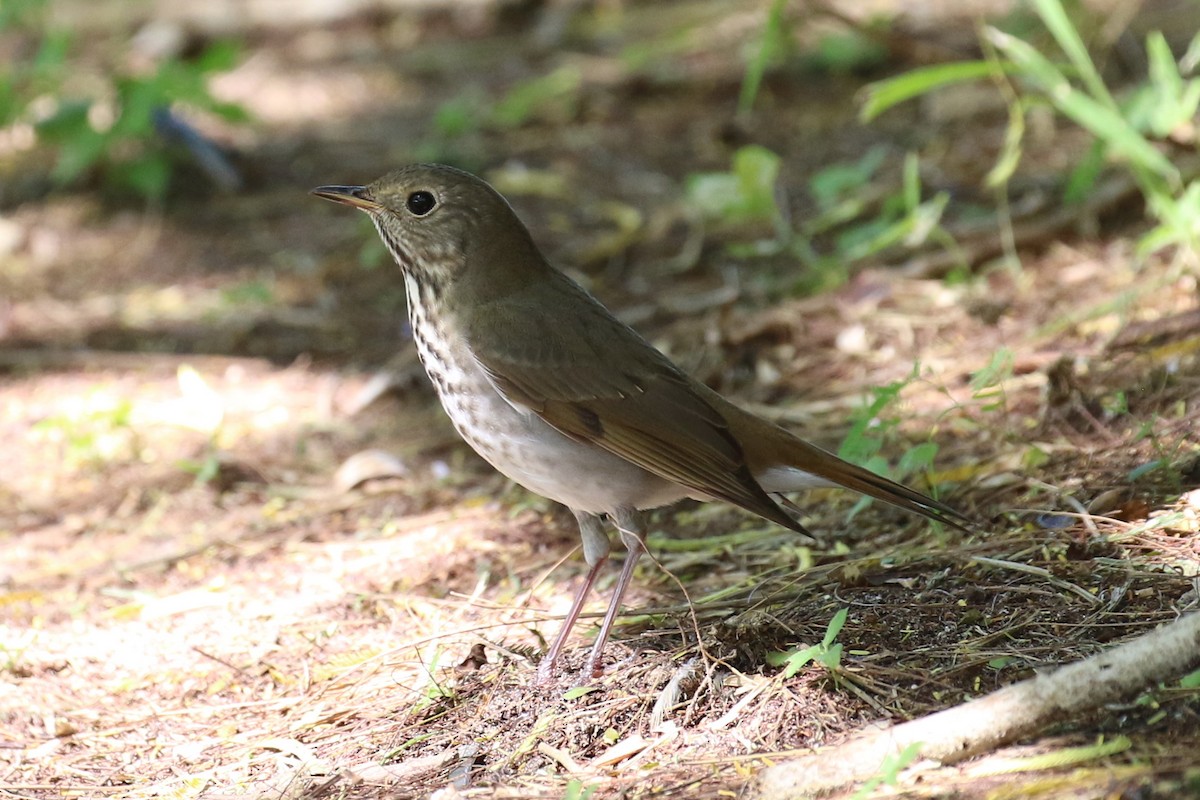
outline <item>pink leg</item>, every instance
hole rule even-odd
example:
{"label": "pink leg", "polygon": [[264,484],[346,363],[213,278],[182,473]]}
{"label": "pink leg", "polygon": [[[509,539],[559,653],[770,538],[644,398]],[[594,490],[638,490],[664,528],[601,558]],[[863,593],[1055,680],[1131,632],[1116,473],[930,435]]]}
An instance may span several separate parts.
{"label": "pink leg", "polygon": [[607,560],[606,556],[599,559],[596,563],[592,564],[567,614],[561,629],[548,651],[539,663],[536,679],[536,683],[548,683],[556,676],[558,660],[575,623],[591,590],[600,569]]}
{"label": "pink leg", "polygon": [[620,610],[622,600],[637,564],[645,548],[639,534],[630,533],[626,528],[621,529],[622,538],[628,550],[627,557],[620,574],[610,603],[585,668],[594,679],[603,675],[603,650],[608,639],[611,629]]}

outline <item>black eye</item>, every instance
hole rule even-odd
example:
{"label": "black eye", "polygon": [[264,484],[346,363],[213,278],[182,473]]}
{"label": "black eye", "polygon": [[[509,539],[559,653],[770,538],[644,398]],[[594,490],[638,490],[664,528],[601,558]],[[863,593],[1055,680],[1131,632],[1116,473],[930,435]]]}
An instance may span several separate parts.
{"label": "black eye", "polygon": [[422,190],[414,192],[407,197],[406,206],[409,211],[416,216],[423,216],[432,211],[436,204],[436,200],[434,196],[431,192]]}

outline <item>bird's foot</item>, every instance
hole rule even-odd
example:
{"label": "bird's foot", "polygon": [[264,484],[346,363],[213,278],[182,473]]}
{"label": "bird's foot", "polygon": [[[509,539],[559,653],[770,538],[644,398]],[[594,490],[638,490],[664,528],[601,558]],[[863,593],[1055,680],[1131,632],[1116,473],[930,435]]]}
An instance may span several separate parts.
{"label": "bird's foot", "polygon": [[539,662],[534,681],[534,685],[548,685],[554,683],[558,676],[558,671],[557,658],[545,657]]}
{"label": "bird's foot", "polygon": [[[557,660],[545,657],[538,665],[534,679],[534,685],[545,686],[557,683],[560,676]],[[580,679],[598,679],[604,677],[605,669],[600,657],[594,655],[588,658],[579,674]]]}
{"label": "bird's foot", "polygon": [[598,679],[603,677],[605,673],[605,669],[600,654],[593,653],[586,663],[582,675],[588,676],[593,679]]}

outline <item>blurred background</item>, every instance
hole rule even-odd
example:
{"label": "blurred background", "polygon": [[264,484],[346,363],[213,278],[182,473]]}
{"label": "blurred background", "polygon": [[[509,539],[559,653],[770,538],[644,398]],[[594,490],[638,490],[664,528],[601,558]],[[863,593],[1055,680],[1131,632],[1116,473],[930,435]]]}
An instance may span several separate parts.
{"label": "blurred background", "polygon": [[[300,193],[317,182],[367,182],[395,165],[439,160],[485,174],[515,203],[555,261],[583,275],[610,303],[676,302],[722,289],[754,304],[836,288],[862,267],[901,263],[933,276],[959,275],[1065,232],[1136,219],[1145,196],[1106,184],[1109,173],[1134,173],[1134,182],[1163,198],[1187,184],[1174,162],[1190,154],[1194,55],[1185,53],[1200,14],[1189,2],[1098,2],[1056,6],[1090,63],[1084,72],[1031,7],[1016,3],[767,4],[582,2],[83,3],[11,0],[0,18],[6,77],[0,104],[5,308],[0,324],[5,349],[82,347],[110,351],[214,352],[261,356],[283,365],[302,355],[362,365],[394,353],[403,301],[395,275],[362,219],[349,222]],[[1058,79],[1077,86],[1077,95],[1057,105],[1050,94]],[[1181,223],[1168,223],[1165,245],[1187,238]],[[737,265],[737,287],[721,272]],[[1149,140],[1175,148],[1151,153]]]}

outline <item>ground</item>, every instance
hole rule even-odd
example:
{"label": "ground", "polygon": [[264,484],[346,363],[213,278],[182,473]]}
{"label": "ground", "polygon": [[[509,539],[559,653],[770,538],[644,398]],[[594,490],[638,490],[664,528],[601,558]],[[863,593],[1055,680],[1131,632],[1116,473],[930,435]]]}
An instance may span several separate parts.
{"label": "ground", "polygon": [[[252,123],[211,132],[234,149],[246,188],[225,194],[185,171],[163,203],[147,205],[91,187],[48,192],[42,155],[6,153],[0,237],[0,736],[0,794],[7,797],[439,797],[730,796],[764,763],[956,704],[1130,638],[1196,607],[1200,542],[1197,271],[1187,252],[1138,253],[1143,208],[1114,172],[1109,199],[1062,214],[1045,187],[1079,149],[1080,133],[1052,116],[1037,119],[1010,189],[1016,252],[1004,252],[991,195],[978,183],[1002,146],[1006,113],[987,85],[968,96],[968,113],[912,102],[865,126],[852,99],[866,82],[914,65],[911,47],[972,43],[970,20],[895,29],[889,57],[846,74],[798,57],[772,73],[749,117],[733,114],[746,60],[767,9],[684,1],[673,4],[379,6],[327,20],[239,18],[245,57],[213,90],[252,111]],[[585,572],[571,515],[499,477],[456,437],[419,370],[405,326],[403,284],[358,215],[305,195],[315,184],[367,182],[397,164],[434,157],[483,173],[507,194],[545,252],[694,375],[738,402],[834,450],[854,427],[896,467],[911,452],[937,452],[906,478],[979,522],[959,532],[830,490],[795,498],[816,544],[724,506],[689,503],[659,511],[602,679],[578,674],[616,568],[604,576],[556,684],[534,683],[535,664]],[[734,150],[758,143],[783,157],[779,186],[795,226],[816,213],[808,183],[820,169],[883,147],[884,167],[863,192],[898,183],[906,151],[919,154],[924,195],[948,191],[957,250],[936,245],[864,259],[819,291],[794,255],[761,246],[773,233],[703,223],[684,201],[690,176],[727,170]],[[916,796],[1170,797],[1197,790],[1198,694],[1168,681],[1134,699],[1015,742],[991,760],[946,767],[879,791]],[[527,120],[473,124],[451,136],[434,122],[454,97],[480,104],[563,67],[579,77],[563,101],[538,102]],[[838,664],[810,663],[789,676],[771,655],[820,642],[838,609],[847,609]],[[163,3],[156,16],[210,37],[205,19]],[[100,14],[75,20],[112,36],[112,19]],[[869,425],[862,408],[890,397]]]}

